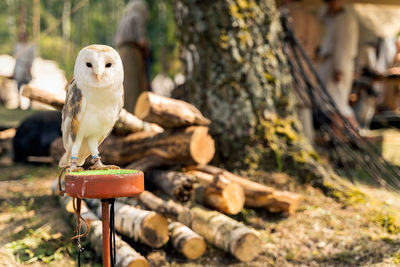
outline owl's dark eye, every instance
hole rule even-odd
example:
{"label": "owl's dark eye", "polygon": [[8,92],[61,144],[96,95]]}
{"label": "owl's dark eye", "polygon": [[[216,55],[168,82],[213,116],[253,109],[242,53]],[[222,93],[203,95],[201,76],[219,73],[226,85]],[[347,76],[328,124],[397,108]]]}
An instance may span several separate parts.
{"label": "owl's dark eye", "polygon": [[107,68],[111,67],[112,64],[110,63],[108,63],[104,66]]}
{"label": "owl's dark eye", "polygon": [[88,63],[87,61],[86,66],[90,68],[92,67],[92,64],[89,62]]}

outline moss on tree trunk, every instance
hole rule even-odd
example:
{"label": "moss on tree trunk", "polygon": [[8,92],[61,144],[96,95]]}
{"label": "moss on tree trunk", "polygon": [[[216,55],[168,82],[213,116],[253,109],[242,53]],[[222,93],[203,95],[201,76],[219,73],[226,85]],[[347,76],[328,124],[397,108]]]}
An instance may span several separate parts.
{"label": "moss on tree trunk", "polygon": [[223,0],[219,1],[207,0],[200,1],[190,0],[175,0],[176,17],[182,49],[181,54],[186,77],[186,100],[197,106],[206,117],[211,119],[211,132],[216,141],[216,160],[231,168],[246,168],[284,171],[301,178],[303,182],[312,182],[323,187],[329,187],[332,178],[337,178],[329,167],[321,165],[318,156],[305,138],[301,133],[301,127],[296,116],[295,101],[290,72],[283,49],[283,34],[279,19],[279,13],[273,0]]}

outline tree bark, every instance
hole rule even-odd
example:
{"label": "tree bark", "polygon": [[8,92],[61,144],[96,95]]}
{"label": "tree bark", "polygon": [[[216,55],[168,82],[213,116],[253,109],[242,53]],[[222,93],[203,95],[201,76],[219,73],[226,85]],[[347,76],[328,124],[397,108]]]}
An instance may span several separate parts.
{"label": "tree bark", "polygon": [[100,148],[102,159],[108,162],[123,166],[138,160],[149,155],[154,155],[159,157],[164,160],[160,165],[186,165],[195,162],[198,164],[206,164],[211,161],[215,153],[214,142],[208,132],[208,128],[201,126],[192,126],[188,128],[172,131],[166,131],[159,134],[139,132],[127,136],[123,138],[108,138]]}
{"label": "tree bark", "polygon": [[146,186],[159,189],[167,195],[180,202],[184,202],[188,201],[191,197],[193,193],[193,184],[196,180],[188,176],[183,173],[174,171],[159,171],[155,170],[146,172],[145,178]]}
{"label": "tree bark", "polygon": [[210,131],[216,142],[216,160],[224,163],[229,169],[246,168],[286,171],[302,179],[302,182],[311,182],[324,187],[331,185],[331,178],[337,178],[331,170],[322,165],[312,147],[301,133],[301,127],[295,113],[295,99],[292,89],[292,82],[288,64],[282,48],[284,41],[278,13],[274,0],[235,1],[231,0],[211,1],[175,0],[176,15],[181,45],[181,53],[186,79],[187,101],[198,107],[202,114],[211,120]]}
{"label": "tree bark", "polygon": [[[115,240],[116,250],[116,267],[148,267],[149,265],[146,259],[131,247],[116,234]],[[81,216],[89,223],[91,229],[88,238],[90,245],[95,251],[97,255],[102,256],[102,222],[98,218],[91,210],[87,208],[86,204],[82,202],[81,212]],[[59,196],[59,202],[67,216],[71,224],[76,224],[76,217],[73,209],[72,198],[65,195],[66,196]],[[84,229],[85,225],[83,224],[82,232],[87,231]],[[53,194],[55,194],[57,190],[53,190]]]}
{"label": "tree bark", "polygon": [[186,226],[178,222],[170,222],[169,227],[171,242],[176,250],[183,254],[187,258],[193,260],[198,258],[202,256],[206,250],[206,244],[203,238],[199,235]]}
{"label": "tree bark", "polygon": [[204,191],[203,200],[206,205],[226,214],[237,214],[243,209],[245,201],[245,195],[242,186],[236,183],[229,180],[222,176],[214,175],[199,171],[194,170],[190,171],[187,171],[186,174],[196,176],[197,181],[204,186]]}
{"label": "tree bark", "polygon": [[149,92],[144,92],[139,97],[135,109],[135,115],[142,120],[155,123],[165,128],[174,128],[185,127],[193,125],[201,125],[206,126],[210,124],[210,121],[202,115],[200,111],[192,105],[183,101],[162,96]]}
{"label": "tree bark", "polygon": [[216,211],[210,211],[199,207],[191,208],[193,218],[192,223],[192,229],[203,237],[212,244],[228,252],[229,252],[239,260],[245,262],[253,260],[261,251],[262,245],[257,233],[243,224],[236,221]]}
{"label": "tree bark", "polygon": [[206,165],[208,166],[191,166],[186,169],[192,170],[196,170],[210,174],[219,177],[223,177],[242,186],[244,190],[246,199],[245,204],[247,207],[258,208],[266,208],[270,212],[283,212],[287,214],[291,214],[295,212],[303,198],[302,194],[291,193],[291,192],[275,190],[274,188],[266,186],[236,175],[225,170],[217,167]]}
{"label": "tree bark", "polygon": [[[120,234],[132,238],[135,242],[139,241],[151,247],[156,248],[162,247],[169,240],[168,231],[168,223],[166,218],[155,212],[144,210],[116,201],[115,204],[115,228]],[[101,215],[101,206],[99,200],[94,200],[86,199],[97,215]]]}
{"label": "tree bark", "polygon": [[149,191],[145,191],[139,195],[140,202],[144,204],[148,209],[158,212],[163,215],[179,222],[190,227],[192,218],[191,215],[190,210],[182,205],[171,200],[164,200],[158,197]]}

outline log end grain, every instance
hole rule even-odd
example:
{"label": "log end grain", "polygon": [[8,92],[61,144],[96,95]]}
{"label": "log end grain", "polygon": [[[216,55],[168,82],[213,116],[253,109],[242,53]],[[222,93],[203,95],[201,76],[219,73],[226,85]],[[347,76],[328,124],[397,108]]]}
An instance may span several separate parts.
{"label": "log end grain", "polygon": [[183,244],[182,245],[182,252],[185,256],[187,258],[191,260],[192,260],[196,259],[200,257],[205,253],[206,249],[206,244],[203,238],[199,237],[193,237],[193,238],[185,240]]}
{"label": "log end grain", "polygon": [[137,104],[136,104],[134,112],[137,117],[141,119],[145,119],[148,115],[150,112],[151,107],[150,98],[150,93],[148,92],[144,92],[138,97]]}
{"label": "log end grain", "polygon": [[245,196],[243,188],[239,185],[235,183],[231,183],[220,189],[211,186],[205,188],[204,193],[204,197],[205,195],[204,201],[207,205],[217,209],[222,212],[226,214],[230,214],[234,215],[238,213],[243,209],[245,201]]}
{"label": "log end grain", "polygon": [[149,265],[148,261],[143,257],[144,258],[140,258],[136,259],[127,266],[128,267],[148,267]]}
{"label": "log end grain", "polygon": [[247,262],[251,261],[260,254],[260,253],[262,249],[262,244],[260,239],[255,233],[249,232],[245,234],[243,234],[236,240],[237,241],[232,243],[231,249],[231,253],[239,260],[243,262]]}
{"label": "log end grain", "polygon": [[168,242],[169,238],[168,224],[167,219],[163,216],[154,212],[151,216],[147,216],[142,223],[142,232],[140,233],[143,241],[145,243],[152,247],[157,248],[161,247]]}
{"label": "log end grain", "polygon": [[215,146],[214,141],[208,133],[208,127],[196,127],[191,138],[190,145],[190,153],[194,161],[199,164],[202,165],[206,164],[211,161],[214,156],[215,152]]}

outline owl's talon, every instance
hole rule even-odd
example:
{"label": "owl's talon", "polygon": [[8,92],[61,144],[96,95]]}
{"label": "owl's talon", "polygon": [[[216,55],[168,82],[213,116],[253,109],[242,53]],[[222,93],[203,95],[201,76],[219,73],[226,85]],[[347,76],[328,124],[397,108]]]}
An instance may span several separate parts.
{"label": "owl's talon", "polygon": [[68,172],[79,172],[84,171],[84,168],[76,166],[71,166],[68,170]]}
{"label": "owl's talon", "polygon": [[115,165],[105,165],[101,162],[100,157],[96,156],[98,157],[93,158],[92,161],[93,165],[88,168],[91,170],[104,170],[115,169],[119,169],[121,168]]}
{"label": "owl's talon", "polygon": [[115,165],[105,165],[99,166],[93,165],[88,168],[91,170],[106,170],[115,169],[119,169],[121,168]]}

